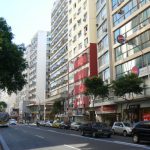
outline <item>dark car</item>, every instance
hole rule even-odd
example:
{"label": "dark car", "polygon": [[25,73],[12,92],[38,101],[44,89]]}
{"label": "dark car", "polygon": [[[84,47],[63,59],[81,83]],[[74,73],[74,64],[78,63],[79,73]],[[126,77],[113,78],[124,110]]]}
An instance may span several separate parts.
{"label": "dark car", "polygon": [[150,121],[140,121],[142,122],[138,122],[138,123],[134,125],[133,131],[132,129],[133,141],[134,143],[138,143],[142,140],[146,141],[150,141]]}
{"label": "dark car", "polygon": [[61,121],[60,128],[63,129],[70,129],[70,123],[68,123],[70,122],[66,123],[63,121],[62,123]]}
{"label": "dark car", "polygon": [[87,123],[89,124],[84,124],[80,126],[81,133],[84,137],[85,134],[89,134],[93,136],[94,137],[101,136],[105,136],[109,138],[110,136],[111,138],[112,132],[111,128],[106,125],[108,124],[102,123]]}

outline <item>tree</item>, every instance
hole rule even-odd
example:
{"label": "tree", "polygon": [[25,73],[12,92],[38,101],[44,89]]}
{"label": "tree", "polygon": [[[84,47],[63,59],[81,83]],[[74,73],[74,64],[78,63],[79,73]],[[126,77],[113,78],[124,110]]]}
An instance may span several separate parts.
{"label": "tree", "polygon": [[61,101],[55,101],[52,108],[52,113],[55,114],[61,113],[62,108]]}
{"label": "tree", "polygon": [[126,100],[133,99],[134,99],[134,94],[141,94],[143,90],[143,87],[141,85],[143,82],[141,78],[138,78],[138,76],[136,74],[132,73],[125,75],[114,81],[112,81],[112,86],[114,90],[114,94],[117,96],[121,97]]}
{"label": "tree", "polygon": [[[114,93],[115,95],[123,98],[127,102],[126,105],[126,111],[128,108],[129,102],[134,99],[134,94],[142,94],[143,88],[145,88],[141,86],[143,82],[141,78],[138,78],[138,76],[136,74],[132,73],[125,75],[116,80],[112,82],[112,88],[114,89]],[[128,112],[125,113],[128,115]],[[124,119],[126,118],[121,118]],[[132,119],[131,121],[133,121]]]}
{"label": "tree", "polygon": [[26,84],[25,75],[23,72],[27,67],[27,64],[24,58],[23,57],[24,51],[23,53],[24,47],[23,45],[17,45],[12,42],[13,38],[13,34],[11,31],[11,27],[8,26],[7,23],[4,18],[0,18],[0,89],[4,91],[7,90],[8,94],[10,94],[13,92],[17,93],[17,90],[22,90],[23,86]]}
{"label": "tree", "polygon": [[0,101],[0,112],[4,111],[7,107],[7,105],[4,101]]}
{"label": "tree", "polygon": [[[86,88],[85,93],[83,93],[87,96],[90,96],[91,100],[92,98],[93,104],[93,108],[94,110],[94,105],[96,98],[100,98],[104,99],[106,96],[108,99],[109,91],[108,85],[105,85],[103,81],[100,77],[94,76],[92,77],[89,78],[89,77],[85,79],[84,84]],[[92,119],[90,120],[94,121],[96,119],[92,117],[91,117]],[[93,116],[93,112],[91,111],[92,112],[91,115]],[[95,115],[95,110],[94,113]]]}

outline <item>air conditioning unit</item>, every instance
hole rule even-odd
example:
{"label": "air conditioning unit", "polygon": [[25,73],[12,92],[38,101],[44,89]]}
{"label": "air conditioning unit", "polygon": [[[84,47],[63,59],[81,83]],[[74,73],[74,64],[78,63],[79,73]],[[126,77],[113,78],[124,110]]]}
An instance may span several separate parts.
{"label": "air conditioning unit", "polygon": [[120,9],[116,12],[119,14],[123,14],[124,12],[124,10]]}
{"label": "air conditioning unit", "polygon": [[101,31],[106,32],[107,32],[107,28],[105,28]]}

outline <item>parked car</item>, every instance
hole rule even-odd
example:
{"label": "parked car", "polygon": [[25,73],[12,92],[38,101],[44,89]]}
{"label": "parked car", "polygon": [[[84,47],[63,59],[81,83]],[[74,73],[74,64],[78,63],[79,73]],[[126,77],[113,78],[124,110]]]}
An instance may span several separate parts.
{"label": "parked car", "polygon": [[70,129],[75,130],[79,130],[79,128],[81,124],[81,123],[76,122],[72,122],[70,126]]}
{"label": "parked car", "polygon": [[63,120],[60,124],[60,128],[65,129],[70,129],[70,123],[68,122],[69,123],[65,123]]}
{"label": "parked car", "polygon": [[54,120],[48,120],[47,122],[46,120],[45,126],[48,127],[52,127],[53,121]]}
{"label": "parked car", "polygon": [[14,119],[10,119],[9,121],[9,125],[17,125],[17,121]]}
{"label": "parked car", "polygon": [[39,122],[40,126],[45,126],[46,124],[47,123],[43,120],[42,120],[40,121]]}
{"label": "parked car", "polygon": [[114,122],[113,126],[112,127],[113,134],[123,134],[123,136],[131,135],[132,133],[132,125],[130,123],[124,122]]}
{"label": "parked car", "polygon": [[101,136],[105,136],[109,138],[110,136],[111,138],[112,132],[111,128],[106,125],[108,124],[102,123],[98,123],[100,122],[96,123],[90,123],[81,125],[81,128],[80,126],[82,136],[86,135],[84,134],[89,134],[93,136],[94,137]]}
{"label": "parked car", "polygon": [[134,143],[138,143],[142,140],[146,141],[150,141],[150,121],[143,121],[136,123],[133,128],[132,133],[133,137],[133,141]]}
{"label": "parked car", "polygon": [[52,123],[52,127],[56,128],[60,128],[61,121],[57,120],[54,120],[53,125]]}

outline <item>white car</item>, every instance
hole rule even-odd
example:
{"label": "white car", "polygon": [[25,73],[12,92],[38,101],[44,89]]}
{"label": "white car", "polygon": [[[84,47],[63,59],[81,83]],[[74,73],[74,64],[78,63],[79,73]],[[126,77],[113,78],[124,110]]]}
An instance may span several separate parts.
{"label": "white car", "polygon": [[17,121],[14,119],[10,119],[9,121],[9,125],[17,125]]}
{"label": "white car", "polygon": [[52,127],[53,121],[52,120],[48,120],[45,124],[46,127]]}
{"label": "white car", "polygon": [[70,129],[75,130],[79,130],[79,128],[81,124],[81,123],[80,123],[75,122],[71,123]]}
{"label": "white car", "polygon": [[123,134],[123,136],[131,135],[132,133],[132,125],[130,123],[122,122],[114,122],[113,127],[112,125],[112,130],[114,134]]}

